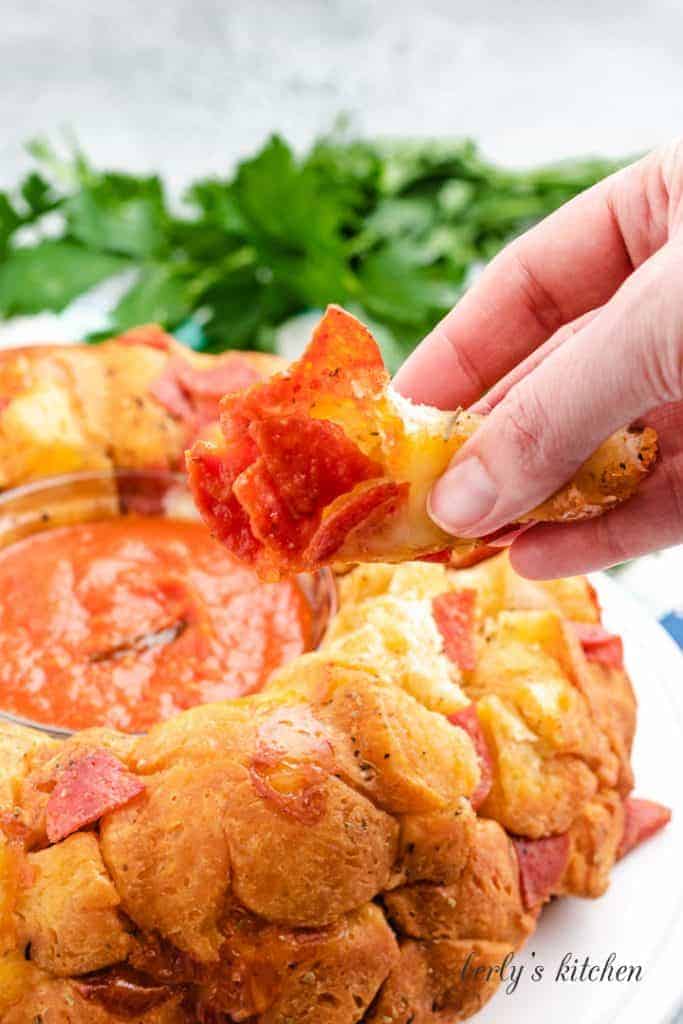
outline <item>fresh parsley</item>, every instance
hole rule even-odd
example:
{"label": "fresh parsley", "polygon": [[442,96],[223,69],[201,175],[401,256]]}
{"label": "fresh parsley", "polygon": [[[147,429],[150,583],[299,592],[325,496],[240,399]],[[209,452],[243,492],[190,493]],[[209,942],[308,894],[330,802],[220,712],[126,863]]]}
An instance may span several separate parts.
{"label": "fresh parsley", "polygon": [[616,168],[616,162],[584,159],[526,171],[505,170],[484,159],[472,140],[366,141],[334,136],[321,138],[301,157],[280,137],[275,136],[253,157],[242,162],[232,176],[200,180],[191,185],[177,209],[170,201],[161,179],[95,169],[75,146],[65,159],[43,141],[29,147],[37,166],[14,192],[0,192],[0,317],[63,309],[77,296],[121,271],[132,271],[129,287],[111,314],[110,333],[155,320],[195,347],[214,351],[229,347],[276,348],[279,328],[296,316],[338,301],[375,326],[390,366],[394,369],[439,317],[457,301],[475,269],[493,256],[508,240]]}

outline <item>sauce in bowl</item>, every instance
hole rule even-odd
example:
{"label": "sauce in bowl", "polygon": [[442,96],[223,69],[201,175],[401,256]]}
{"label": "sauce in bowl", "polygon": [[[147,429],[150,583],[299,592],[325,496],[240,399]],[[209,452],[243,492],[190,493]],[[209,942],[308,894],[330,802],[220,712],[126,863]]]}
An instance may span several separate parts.
{"label": "sauce in bowl", "polygon": [[0,551],[0,710],[35,722],[72,730],[103,725],[137,733],[193,705],[241,696],[261,689],[271,671],[312,646],[314,625],[310,603],[295,579],[266,585],[253,572],[237,565],[201,523],[135,514],[54,527],[20,539]]}

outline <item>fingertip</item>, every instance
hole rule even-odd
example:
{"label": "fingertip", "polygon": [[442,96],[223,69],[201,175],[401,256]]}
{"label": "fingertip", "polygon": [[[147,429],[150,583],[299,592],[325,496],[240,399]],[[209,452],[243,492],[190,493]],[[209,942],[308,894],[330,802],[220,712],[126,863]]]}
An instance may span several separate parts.
{"label": "fingertip", "polygon": [[456,408],[461,404],[454,396],[454,391],[445,368],[437,369],[437,360],[432,352],[421,350],[419,346],[398,371],[392,381],[392,386],[395,391],[416,404],[430,406],[444,410]]}
{"label": "fingertip", "polygon": [[557,578],[566,574],[561,571],[555,571],[553,560],[553,551],[552,534],[555,527],[538,524],[514,540],[508,550],[511,566],[520,576],[532,580],[539,580]]}
{"label": "fingertip", "polygon": [[401,366],[392,379],[392,388],[398,393],[404,397],[414,402],[421,404],[426,404],[417,397],[420,392],[420,380],[419,365],[414,369],[413,364],[417,348]]}
{"label": "fingertip", "polygon": [[514,541],[509,550],[511,566],[519,575],[532,580],[547,580],[568,577],[602,569],[613,563],[605,551],[598,532],[599,518],[582,522],[537,524]]}
{"label": "fingertip", "polygon": [[396,374],[392,383],[395,390],[415,403],[428,405],[444,410],[450,410],[470,405],[486,388],[474,370],[459,352],[457,344],[451,340],[442,322],[416,348]]}

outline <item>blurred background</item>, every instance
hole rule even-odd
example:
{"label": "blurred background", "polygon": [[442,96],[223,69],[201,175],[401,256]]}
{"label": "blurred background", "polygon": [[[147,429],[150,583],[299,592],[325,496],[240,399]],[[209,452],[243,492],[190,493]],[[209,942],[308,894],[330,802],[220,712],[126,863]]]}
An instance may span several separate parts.
{"label": "blurred background", "polygon": [[135,0],[106,4],[91,0],[4,0],[0,43],[2,139],[0,143],[0,184],[13,184],[23,165],[22,140],[70,124],[97,163],[140,171],[159,170],[177,187],[201,173],[221,173],[237,158],[253,151],[275,129],[301,148],[330,127],[338,112],[348,112],[360,134],[475,136],[488,156],[510,163],[526,165],[584,153],[625,156],[679,133],[683,124],[681,61],[683,54],[683,5],[677,0],[578,0],[554,4],[543,0],[423,0],[419,5],[407,0],[173,0],[153,5]]}
{"label": "blurred background", "polygon": [[[141,320],[158,319],[193,346],[256,345],[294,354],[325,301],[343,300],[377,327],[388,361],[395,367],[503,241],[627,158],[682,132],[683,4],[678,0],[576,0],[560,5],[541,0],[424,0],[420,5],[404,0],[232,0],[171,0],[153,5],[134,0],[5,0],[2,7],[0,117],[0,314],[0,344],[96,336]],[[626,567],[621,577],[682,640],[680,605],[681,550]],[[173,219],[189,183],[216,175],[221,186],[195,190],[190,221]],[[597,163],[571,163],[558,172],[504,174],[498,168],[525,169],[586,155],[601,158]],[[315,153],[312,172],[296,164],[321,136],[338,135],[341,117],[344,143]],[[404,139],[400,150],[357,149],[356,140]],[[38,137],[60,147],[60,158],[44,144],[29,157],[24,143]],[[236,166],[261,150],[266,155],[235,177]],[[274,131],[285,140],[279,149],[261,149]],[[405,140],[443,140],[443,152],[430,141],[413,151]],[[84,157],[62,142],[65,131],[75,137]],[[453,142],[462,136],[476,140],[478,152]],[[124,172],[124,178],[101,176],[103,168]]]}

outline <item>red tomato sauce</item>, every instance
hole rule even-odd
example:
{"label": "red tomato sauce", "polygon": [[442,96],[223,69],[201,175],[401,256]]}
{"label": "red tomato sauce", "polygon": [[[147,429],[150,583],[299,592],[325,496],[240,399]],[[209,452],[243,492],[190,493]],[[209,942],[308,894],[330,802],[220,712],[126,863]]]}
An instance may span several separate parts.
{"label": "red tomato sauce", "polygon": [[296,582],[261,583],[252,571],[237,565],[200,523],[132,516],[56,528],[32,535],[0,551],[0,709],[40,722],[74,730],[102,724],[130,732],[144,731],[154,723],[197,704],[241,696],[261,689],[271,671],[310,647],[313,612]]}

